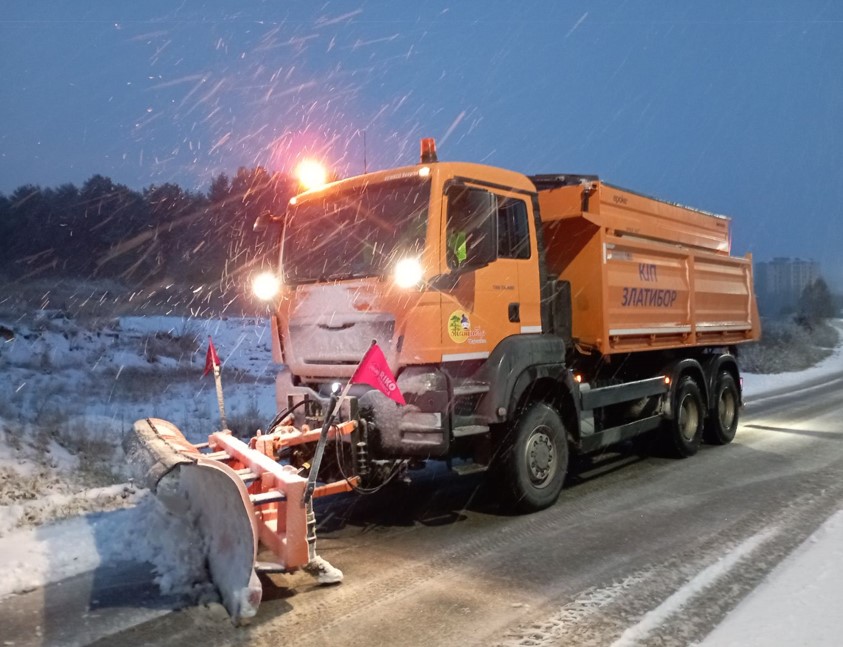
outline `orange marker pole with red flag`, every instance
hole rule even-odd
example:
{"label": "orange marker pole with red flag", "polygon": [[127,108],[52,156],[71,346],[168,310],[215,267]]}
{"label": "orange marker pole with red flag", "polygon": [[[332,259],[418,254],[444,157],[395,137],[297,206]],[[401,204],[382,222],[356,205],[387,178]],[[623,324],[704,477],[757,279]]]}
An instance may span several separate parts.
{"label": "orange marker pole with red flag", "polygon": [[206,357],[205,368],[203,373],[203,377],[213,370],[215,381],[218,404],[221,420],[221,427],[224,431],[227,427],[221,379],[221,363],[214,346],[211,338],[209,335],[209,345]]}
{"label": "orange marker pole with red flag", "polygon": [[[402,405],[406,404],[382,351],[374,340],[352,376],[340,394],[332,394],[311,464],[303,496],[302,503],[306,510],[308,551],[310,563],[317,571],[319,563],[316,552],[316,523],[312,500],[329,430],[340,409],[343,399],[347,396],[352,384],[367,384],[379,390],[398,404]],[[339,438],[335,442],[342,442]]]}

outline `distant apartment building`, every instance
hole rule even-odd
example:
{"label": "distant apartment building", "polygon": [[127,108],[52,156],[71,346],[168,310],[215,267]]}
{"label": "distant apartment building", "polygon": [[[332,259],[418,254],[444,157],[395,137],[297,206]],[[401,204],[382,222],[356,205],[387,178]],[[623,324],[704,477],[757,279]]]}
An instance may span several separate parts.
{"label": "distant apartment building", "polygon": [[820,267],[817,261],[779,257],[770,261],[755,263],[754,275],[756,292],[761,313],[767,315],[773,315],[795,308],[801,294],[805,287],[820,277]]}

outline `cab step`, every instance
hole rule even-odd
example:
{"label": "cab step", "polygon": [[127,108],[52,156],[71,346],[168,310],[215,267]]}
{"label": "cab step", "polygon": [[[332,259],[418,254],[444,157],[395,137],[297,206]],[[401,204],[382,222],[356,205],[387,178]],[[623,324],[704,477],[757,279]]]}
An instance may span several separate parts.
{"label": "cab step", "polygon": [[473,424],[475,425],[465,425],[452,428],[452,435],[456,438],[464,437],[473,435],[484,434],[490,431],[490,429],[488,425]]}
{"label": "cab step", "polygon": [[461,476],[465,476],[473,474],[482,473],[487,471],[490,466],[476,463],[464,463],[466,464],[454,465],[451,466],[451,471]]}

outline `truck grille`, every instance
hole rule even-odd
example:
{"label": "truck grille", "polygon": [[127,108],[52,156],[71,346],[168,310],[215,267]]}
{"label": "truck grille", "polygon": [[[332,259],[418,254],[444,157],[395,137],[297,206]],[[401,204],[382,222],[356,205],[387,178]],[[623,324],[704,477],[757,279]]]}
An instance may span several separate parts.
{"label": "truck grille", "polygon": [[394,318],[378,317],[377,319],[356,321],[350,324],[335,325],[331,324],[316,324],[312,322],[291,322],[290,327],[291,347],[302,363],[310,365],[357,365],[374,339],[385,351],[391,347],[394,331]]}

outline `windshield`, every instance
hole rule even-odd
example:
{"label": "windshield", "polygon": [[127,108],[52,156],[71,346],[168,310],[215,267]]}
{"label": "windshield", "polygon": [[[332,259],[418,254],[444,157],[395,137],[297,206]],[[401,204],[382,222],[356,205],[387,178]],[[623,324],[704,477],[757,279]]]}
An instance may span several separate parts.
{"label": "windshield", "polygon": [[354,187],[340,191],[329,191],[292,207],[287,217],[282,255],[284,281],[292,284],[384,275],[401,258],[419,255],[424,245],[430,189],[429,181],[413,178]]}

